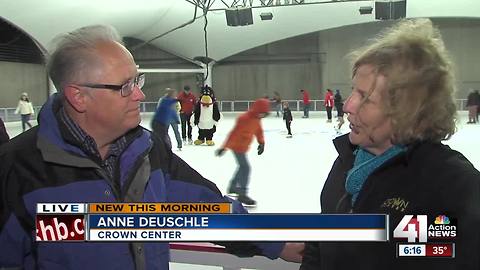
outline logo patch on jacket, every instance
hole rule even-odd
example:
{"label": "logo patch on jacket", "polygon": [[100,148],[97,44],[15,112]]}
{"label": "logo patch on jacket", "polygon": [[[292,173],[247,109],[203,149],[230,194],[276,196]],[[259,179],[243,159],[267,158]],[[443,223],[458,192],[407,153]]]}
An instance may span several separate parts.
{"label": "logo patch on jacket", "polygon": [[405,199],[398,197],[396,198],[390,198],[384,201],[382,205],[380,206],[383,208],[388,208],[393,209],[398,211],[403,212],[405,211],[409,204],[409,201],[406,201]]}

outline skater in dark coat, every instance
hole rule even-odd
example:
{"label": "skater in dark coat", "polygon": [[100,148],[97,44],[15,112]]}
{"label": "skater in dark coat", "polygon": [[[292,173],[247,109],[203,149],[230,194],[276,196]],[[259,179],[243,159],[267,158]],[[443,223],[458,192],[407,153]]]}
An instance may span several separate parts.
{"label": "skater in dark coat", "polygon": [[287,138],[292,138],[291,127],[291,123],[293,119],[291,111],[289,108],[289,106],[288,102],[283,102],[283,120],[285,120],[286,126],[288,133]]}
{"label": "skater in dark coat", "polygon": [[344,103],[339,89],[337,89],[334,98],[334,104],[337,111],[337,120],[338,124],[336,127],[337,132],[340,133],[340,130],[342,126],[344,123],[344,114],[343,107]]}
{"label": "skater in dark coat", "polygon": [[469,124],[476,123],[477,121],[477,117],[478,105],[480,102],[480,97],[478,96],[478,92],[476,92],[472,90],[470,94],[468,95],[467,100],[467,107],[469,112],[468,117],[469,115],[469,121],[466,123]]}

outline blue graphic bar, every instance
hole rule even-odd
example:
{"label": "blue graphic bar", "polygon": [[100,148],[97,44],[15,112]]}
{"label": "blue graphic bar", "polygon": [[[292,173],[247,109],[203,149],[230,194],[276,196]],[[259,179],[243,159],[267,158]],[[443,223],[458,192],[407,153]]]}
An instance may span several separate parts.
{"label": "blue graphic bar", "polygon": [[90,229],[138,228],[145,229],[172,228],[170,229],[282,229],[385,229],[387,225],[387,220],[386,215],[375,214],[369,215],[352,215],[297,214],[208,214],[204,215],[200,214],[186,214],[182,215],[174,214],[107,214],[88,214],[88,222]]}

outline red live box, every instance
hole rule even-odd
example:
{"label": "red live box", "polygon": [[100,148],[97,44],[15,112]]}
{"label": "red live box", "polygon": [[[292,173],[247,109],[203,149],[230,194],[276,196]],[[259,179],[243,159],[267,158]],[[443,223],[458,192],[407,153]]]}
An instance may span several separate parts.
{"label": "red live box", "polygon": [[84,215],[36,215],[36,241],[81,241],[85,240],[84,219]]}
{"label": "red live box", "polygon": [[426,246],[426,256],[429,257],[454,257],[454,244],[452,243],[427,243]]}

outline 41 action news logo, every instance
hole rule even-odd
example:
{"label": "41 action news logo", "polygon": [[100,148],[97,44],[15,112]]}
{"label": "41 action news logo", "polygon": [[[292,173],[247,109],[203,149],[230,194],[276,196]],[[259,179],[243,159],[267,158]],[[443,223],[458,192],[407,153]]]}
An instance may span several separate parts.
{"label": "41 action news logo", "polygon": [[457,227],[455,219],[449,217],[444,215],[440,215],[436,217],[434,221],[428,226],[428,222],[427,215],[405,215],[394,230],[393,235],[394,238],[407,238],[409,242],[416,242],[417,238],[419,242],[427,242],[427,238],[442,239],[452,239],[456,237],[457,233]]}

